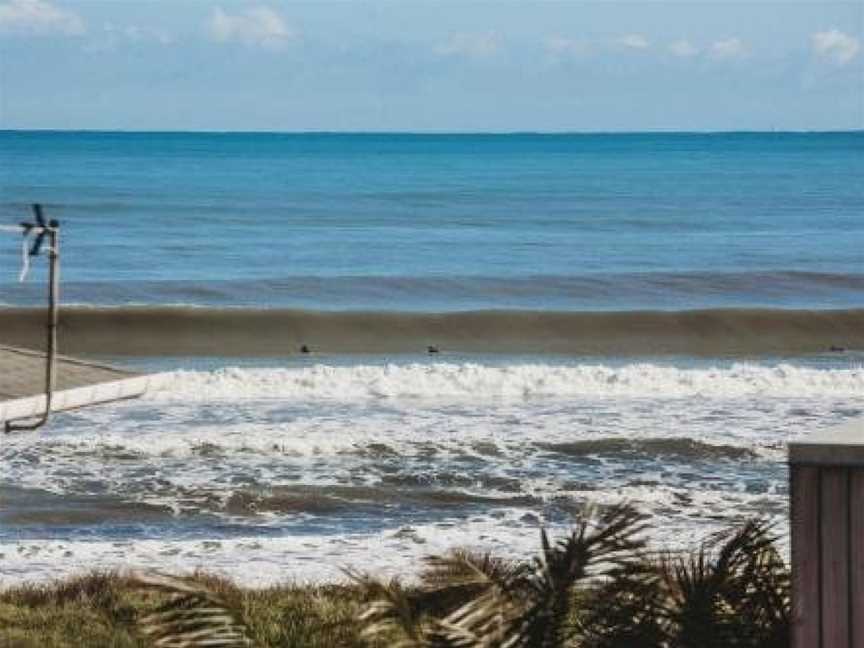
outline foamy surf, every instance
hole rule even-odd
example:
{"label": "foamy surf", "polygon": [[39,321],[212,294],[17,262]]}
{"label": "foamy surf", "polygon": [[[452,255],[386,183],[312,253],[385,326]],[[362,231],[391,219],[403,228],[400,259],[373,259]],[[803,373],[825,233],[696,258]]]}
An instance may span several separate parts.
{"label": "foamy surf", "polygon": [[[422,568],[424,558],[461,547],[490,552],[504,558],[524,559],[537,554],[540,546],[539,518],[526,519],[523,511],[513,510],[491,518],[459,524],[449,520],[434,524],[406,524],[391,528],[329,536],[292,535],[273,537],[259,532],[235,537],[213,539],[203,538],[118,540],[90,539],[73,540],[63,539],[0,542],[0,559],[3,565],[1,584],[30,583],[39,578],[58,578],[88,572],[97,563],[101,569],[156,569],[176,573],[186,573],[201,569],[225,575],[244,585],[263,587],[290,582],[299,583],[346,582],[345,568],[385,577],[397,576],[410,578]],[[718,523],[709,521],[669,520],[651,540],[665,549],[688,549],[718,527]],[[563,536],[570,528],[564,523],[545,523],[545,527],[555,537]],[[710,506],[711,500],[699,504]]]}
{"label": "foamy surf", "polygon": [[302,368],[227,368],[210,371],[177,371],[167,374],[161,382],[162,388],[147,397],[153,401],[192,400],[282,399],[287,400],[322,399],[341,400],[388,399],[497,399],[562,398],[584,396],[613,396],[662,398],[703,397],[720,398],[754,396],[774,398],[864,395],[864,367],[823,369],[784,364],[772,366],[738,363],[725,367],[683,368],[645,363],[616,366],[597,364],[562,365],[524,364],[505,366],[443,362],[431,363],[338,366],[320,364]]}
{"label": "foamy surf", "polygon": [[422,556],[462,544],[523,558],[536,550],[538,525],[564,533],[573,514],[590,502],[630,501],[653,518],[650,541],[672,547],[749,516],[765,516],[780,523],[787,517],[785,442],[843,422],[864,412],[864,369],[838,357],[771,364],[691,360],[678,366],[658,362],[546,363],[509,358],[481,362],[429,361],[325,364],[170,371],[163,375],[163,387],[140,400],[59,414],[51,428],[38,437],[12,436],[0,446],[0,561],[4,581],[47,578],[91,565],[217,569],[251,584],[267,584],[288,578],[324,580],[340,577],[339,567],[367,568],[380,573],[410,573]]}

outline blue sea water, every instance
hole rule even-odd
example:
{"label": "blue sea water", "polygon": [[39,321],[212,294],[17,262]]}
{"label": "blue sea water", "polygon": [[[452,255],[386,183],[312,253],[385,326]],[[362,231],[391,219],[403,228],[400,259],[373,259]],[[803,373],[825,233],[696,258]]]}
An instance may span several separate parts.
{"label": "blue sea water", "polygon": [[[28,203],[42,202],[63,225],[63,275],[66,300],[81,303],[189,304],[438,311],[496,307],[575,310],[733,306],[859,307],[864,297],[864,132],[818,133],[491,135],[0,132],[0,222],[12,223],[28,216]],[[5,303],[32,303],[42,298],[37,286],[15,286],[19,249],[11,239],[0,245],[0,287]]]}

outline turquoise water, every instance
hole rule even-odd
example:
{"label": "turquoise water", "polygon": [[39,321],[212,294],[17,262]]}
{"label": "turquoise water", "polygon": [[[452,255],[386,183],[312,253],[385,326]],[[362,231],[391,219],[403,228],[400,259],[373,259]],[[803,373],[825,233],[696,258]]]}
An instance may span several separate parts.
{"label": "turquoise water", "polygon": [[[356,308],[435,311],[493,307],[576,309],[680,308],[721,306],[858,307],[864,296],[864,154],[864,133],[794,134],[444,135],[104,133],[1,132],[0,141],[0,220],[11,224],[25,216],[30,202],[44,202],[63,225],[65,296],[71,302]],[[0,289],[5,303],[31,303],[42,298],[37,286],[15,286],[19,249],[10,241],[0,247]]]}

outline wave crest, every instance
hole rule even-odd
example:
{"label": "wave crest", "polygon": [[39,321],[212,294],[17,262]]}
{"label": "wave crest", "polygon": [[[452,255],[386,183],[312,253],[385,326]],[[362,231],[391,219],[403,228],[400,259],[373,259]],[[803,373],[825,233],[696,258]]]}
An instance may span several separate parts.
{"label": "wave crest", "polygon": [[[561,312],[520,310],[506,311],[465,311],[440,313],[231,309],[179,307],[65,307],[60,314],[61,349],[67,353],[134,355],[277,356],[297,353],[303,345],[321,353],[423,353],[432,344],[444,351],[495,353],[555,353],[616,356],[667,354],[708,355],[733,353],[762,355],[822,352],[834,347],[864,350],[864,310],[825,310],[729,309],[678,311]],[[44,313],[41,309],[0,309],[0,344],[40,348],[44,334]]]}
{"label": "wave crest", "polygon": [[296,400],[320,398],[342,400],[401,398],[518,398],[609,396],[675,398],[692,396],[725,397],[759,396],[774,397],[859,396],[864,393],[864,368],[844,369],[818,369],[785,364],[770,367],[740,363],[728,367],[682,368],[643,363],[617,367],[599,364],[561,365],[533,364],[489,366],[471,363],[400,364],[340,366],[316,365],[311,367],[258,369],[228,368],[211,371],[176,371],[167,375],[161,390],[148,396],[151,400],[276,399]]}

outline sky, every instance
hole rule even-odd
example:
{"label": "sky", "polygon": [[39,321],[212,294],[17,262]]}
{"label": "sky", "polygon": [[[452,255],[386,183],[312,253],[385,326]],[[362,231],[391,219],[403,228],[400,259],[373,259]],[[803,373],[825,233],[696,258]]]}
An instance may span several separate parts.
{"label": "sky", "polygon": [[489,0],[484,2],[416,0],[271,1],[113,0],[0,0],[0,129],[493,132],[528,131],[620,131],[843,130],[864,128],[864,2],[699,0],[660,2]]}

